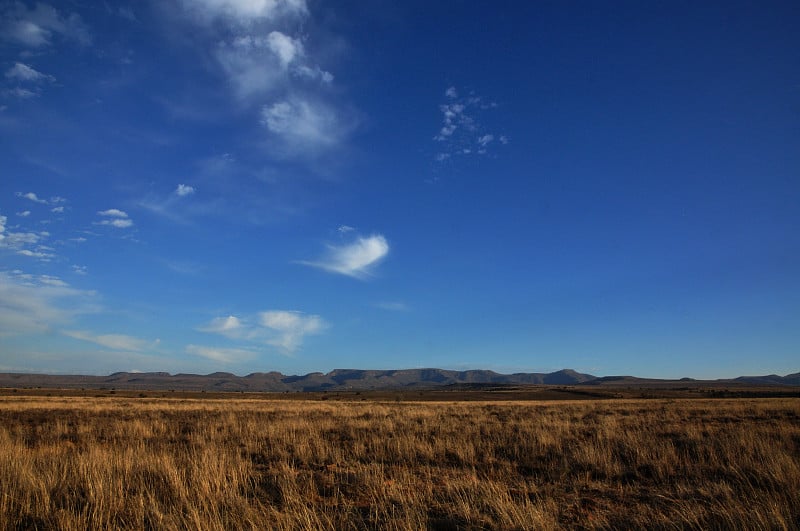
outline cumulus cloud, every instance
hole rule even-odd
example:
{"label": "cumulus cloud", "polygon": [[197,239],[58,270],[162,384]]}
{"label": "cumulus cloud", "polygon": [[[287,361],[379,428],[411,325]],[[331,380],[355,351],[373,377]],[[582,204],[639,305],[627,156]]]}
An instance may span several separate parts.
{"label": "cumulus cloud", "polygon": [[373,268],[389,253],[389,244],[383,235],[378,234],[367,237],[359,237],[351,243],[343,245],[329,245],[327,252],[322,259],[315,261],[299,261],[298,263],[318,268],[330,272],[361,279],[371,276]]}
{"label": "cumulus cloud", "polygon": [[5,249],[12,251],[19,255],[38,259],[42,261],[49,261],[56,256],[51,252],[52,248],[40,244],[41,241],[49,237],[49,233],[44,231],[38,232],[17,232],[9,230],[6,225],[8,220],[6,216],[0,216],[0,250]]}
{"label": "cumulus cloud", "polygon": [[318,315],[309,315],[298,311],[276,310],[269,310],[258,313],[255,317],[246,317],[240,318],[235,316],[217,317],[198,329],[203,332],[214,333],[230,339],[275,347],[284,354],[292,354],[302,346],[303,341],[306,336],[321,333],[328,328],[328,324]]}
{"label": "cumulus cloud", "polygon": [[128,214],[121,210],[114,208],[106,210],[97,212],[100,216],[120,218],[128,218]]}
{"label": "cumulus cloud", "polygon": [[0,337],[33,333],[44,333],[69,323],[78,315],[96,312],[99,307],[93,302],[94,292],[75,289],[57,277],[32,275],[17,271],[0,272]]}
{"label": "cumulus cloud", "polygon": [[134,224],[126,212],[115,208],[96,212],[99,216],[113,219],[104,219],[95,223],[95,224],[100,225],[111,226],[117,228],[129,228]]}
{"label": "cumulus cloud", "polygon": [[118,334],[110,334],[100,335],[85,331],[75,330],[63,330],[62,334],[72,338],[94,343],[101,346],[115,350],[142,352],[153,348],[158,345],[159,340],[149,341],[131,336]]}
{"label": "cumulus cloud", "polygon": [[7,6],[1,13],[3,21],[0,25],[0,34],[4,39],[29,48],[41,48],[51,45],[56,38],[67,40],[84,46],[90,44],[92,40],[91,35],[82,20],[77,14],[60,12],[49,4],[37,3],[35,7],[29,8],[20,1]]}
{"label": "cumulus cloud", "polygon": [[19,212],[17,212],[17,216],[22,217],[26,217],[30,216],[31,212],[32,211],[26,210],[25,211]]}

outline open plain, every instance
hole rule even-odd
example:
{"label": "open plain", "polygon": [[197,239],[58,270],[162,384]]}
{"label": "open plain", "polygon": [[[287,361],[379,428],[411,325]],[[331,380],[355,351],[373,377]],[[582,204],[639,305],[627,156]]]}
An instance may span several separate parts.
{"label": "open plain", "polygon": [[132,393],[67,393],[6,390],[0,397],[0,529],[9,529],[427,529],[796,529],[800,528],[800,401],[796,398],[684,398],[549,400],[412,400],[414,396],[368,396],[360,393],[337,397],[298,395],[281,399],[232,395],[196,396]]}

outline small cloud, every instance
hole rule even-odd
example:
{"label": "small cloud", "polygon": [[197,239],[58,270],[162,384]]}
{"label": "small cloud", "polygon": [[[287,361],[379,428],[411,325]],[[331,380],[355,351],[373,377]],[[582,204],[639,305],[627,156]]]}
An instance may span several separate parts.
{"label": "small cloud", "polygon": [[160,342],[157,340],[153,341],[149,341],[127,335],[115,334],[97,335],[86,331],[72,330],[65,330],[61,333],[72,338],[94,343],[104,347],[116,350],[140,352],[145,351],[154,347]]}
{"label": "small cloud", "polygon": [[127,213],[115,208],[114,208],[103,211],[98,211],[97,214],[103,217],[112,218],[114,219],[105,219],[95,223],[95,224],[100,225],[111,226],[117,228],[130,228],[134,223],[129,217]]}
{"label": "small cloud", "polygon": [[128,218],[128,214],[125,212],[118,209],[113,208],[103,211],[97,211],[98,215],[108,217],[124,218]]}
{"label": "small cloud", "polygon": [[293,352],[301,345],[305,335],[318,334],[327,328],[327,324],[318,315],[307,315],[293,311],[267,311],[259,314],[259,324],[265,328],[275,332],[276,336],[265,340],[268,344],[278,347],[286,352]]}
{"label": "small cloud", "polygon": [[72,265],[73,274],[74,273],[80,275],[86,275],[88,274],[88,270],[86,266]]}
{"label": "small cloud", "polygon": [[127,219],[115,219],[111,220],[103,220],[95,224],[100,225],[111,226],[117,228],[128,228],[134,225],[133,220]]}
{"label": "small cloud", "polygon": [[456,88],[452,86],[445,91],[445,96],[449,98],[454,99],[458,98],[458,93]]}
{"label": "small cloud", "polygon": [[55,77],[45,74],[44,74],[25,64],[18,62],[5,73],[5,78],[13,79],[22,82],[30,82],[34,83],[45,82],[55,82]]}
{"label": "small cloud", "polygon": [[25,211],[19,212],[16,213],[17,216],[22,217],[26,217],[30,216],[31,212],[32,211],[26,210]]}
{"label": "small cloud", "polygon": [[308,315],[301,312],[282,310],[270,310],[258,313],[254,318],[239,318],[234,316],[220,317],[213,319],[206,325],[198,329],[203,332],[214,333],[235,340],[244,341],[276,347],[286,354],[290,354],[294,352],[301,346],[305,336],[323,332],[329,326],[319,315]]}
{"label": "small cloud", "polygon": [[389,244],[383,235],[377,234],[366,238],[360,237],[351,244],[339,246],[329,245],[327,254],[319,261],[299,261],[298,263],[322,269],[329,272],[341,274],[355,278],[362,279],[370,276],[372,269],[389,253]]}
{"label": "small cloud", "polygon": [[342,225],[338,227],[337,231],[341,234],[345,234],[351,232],[355,230],[356,229],[352,227],[347,225]]}
{"label": "small cloud", "polygon": [[261,123],[275,136],[281,140],[288,154],[311,154],[324,150],[330,149],[340,144],[350,132],[351,127],[347,124],[343,123],[340,117],[333,108],[321,103],[297,98],[291,99],[264,106],[261,112]]}
{"label": "small cloud", "polygon": [[54,254],[37,250],[33,251],[28,249],[23,249],[18,251],[17,250],[17,254],[22,255],[27,257],[36,258],[43,261],[49,261],[55,256]]}
{"label": "small cloud", "polygon": [[214,319],[206,326],[199,328],[199,331],[219,334],[232,339],[241,339],[247,337],[246,328],[240,319],[231,315],[227,317],[219,317]]}
{"label": "small cloud", "polygon": [[189,185],[179,184],[174,193],[180,197],[184,197],[195,193],[195,188]]}
{"label": "small cloud", "polygon": [[16,197],[21,197],[32,201],[38,203],[43,204],[47,204],[47,201],[38,197],[37,194],[33,193],[34,192],[22,193],[18,192]]}
{"label": "small cloud", "polygon": [[490,134],[486,134],[478,138],[477,142],[480,146],[484,147],[486,146],[494,140],[494,135]]}
{"label": "small cloud", "polygon": [[65,208],[66,207],[60,206],[59,207],[55,207],[51,209],[51,212],[56,213],[63,213]]}
{"label": "small cloud", "polygon": [[40,96],[39,90],[31,90],[19,87],[16,88],[5,90],[1,93],[6,96],[13,98],[24,99],[30,99],[35,98]]}

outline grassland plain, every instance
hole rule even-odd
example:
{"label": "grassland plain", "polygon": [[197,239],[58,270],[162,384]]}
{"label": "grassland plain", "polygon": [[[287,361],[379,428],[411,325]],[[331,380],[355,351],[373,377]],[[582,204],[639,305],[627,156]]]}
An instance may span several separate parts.
{"label": "grassland plain", "polygon": [[800,399],[591,400],[564,402],[343,402],[290,400],[3,396],[0,401],[0,529],[398,529],[800,529]]}

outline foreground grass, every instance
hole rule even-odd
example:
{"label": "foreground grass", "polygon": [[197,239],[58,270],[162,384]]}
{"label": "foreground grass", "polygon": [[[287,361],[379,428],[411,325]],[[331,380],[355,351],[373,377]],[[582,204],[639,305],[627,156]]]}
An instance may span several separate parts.
{"label": "foreground grass", "polygon": [[800,400],[753,400],[613,401],[553,403],[349,403],[228,400],[155,400],[25,397],[0,399],[0,529],[401,529],[611,529],[628,528],[711,529],[715,528],[800,529]]}

